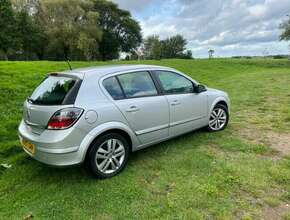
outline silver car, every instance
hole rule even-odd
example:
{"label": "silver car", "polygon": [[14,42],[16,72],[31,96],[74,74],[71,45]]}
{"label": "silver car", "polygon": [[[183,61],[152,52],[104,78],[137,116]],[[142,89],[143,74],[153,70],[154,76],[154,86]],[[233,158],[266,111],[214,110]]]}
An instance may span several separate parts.
{"label": "silver car", "polygon": [[96,67],[49,74],[24,103],[23,118],[19,126],[19,136],[25,152],[37,160],[46,164],[56,166],[65,166],[78,164],[86,162],[95,176],[99,178],[106,178],[111,177],[121,172],[126,165],[131,152],[141,149],[202,127],[206,127],[210,131],[220,131],[226,127],[229,119],[230,102],[227,93],[218,90],[207,88],[184,74],[174,69],[166,67],[146,65],[117,65],[111,66]]}

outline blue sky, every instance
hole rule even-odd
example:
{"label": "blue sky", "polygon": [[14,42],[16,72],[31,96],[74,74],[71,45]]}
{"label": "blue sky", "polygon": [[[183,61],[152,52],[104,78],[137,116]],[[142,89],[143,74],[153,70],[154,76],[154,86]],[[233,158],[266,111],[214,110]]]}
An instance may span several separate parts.
{"label": "blue sky", "polygon": [[178,34],[182,34],[188,41],[187,47],[192,50],[194,57],[208,57],[207,49],[215,49],[215,56],[224,57],[238,55],[252,55],[275,54],[289,54],[289,42],[280,42],[279,37],[280,33],[279,24],[287,19],[286,15],[290,13],[290,0],[162,0],[112,0],[118,4],[120,8],[128,10],[132,13],[133,17],[139,21],[142,28],[143,37],[155,34],[159,35],[161,39]]}

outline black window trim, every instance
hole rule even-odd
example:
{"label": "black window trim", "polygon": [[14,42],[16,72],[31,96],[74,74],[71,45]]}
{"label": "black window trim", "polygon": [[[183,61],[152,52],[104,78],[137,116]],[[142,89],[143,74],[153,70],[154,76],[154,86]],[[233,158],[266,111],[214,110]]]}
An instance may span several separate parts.
{"label": "black window trim", "polygon": [[[192,80],[179,73],[170,70],[158,69],[155,69],[151,70],[138,70],[134,71],[126,72],[121,73],[112,75],[107,77],[102,80],[102,85],[105,90],[112,99],[116,101],[121,100],[131,99],[138,98],[151,97],[169,95],[173,95],[192,94],[190,93],[183,93],[167,94],[164,89],[158,77],[156,72],[158,71],[162,71],[176,74],[187,79],[192,83],[193,89],[192,93],[196,93],[194,92],[194,88],[196,85]],[[149,95],[134,97],[127,97],[122,86],[118,77],[119,76],[126,74],[134,73],[138,73],[139,72],[148,72],[154,84],[157,91],[157,94],[155,95]],[[115,77],[122,91],[123,97],[124,98],[118,98],[116,99],[111,96],[111,95],[104,86],[103,84],[104,80],[111,78]]]}
{"label": "black window trim", "polygon": [[117,76],[113,76],[117,81],[118,84],[121,90],[123,97],[121,98],[114,99],[117,100],[121,100],[126,98],[126,95],[124,90],[122,86],[118,77]]}
{"label": "black window trim", "polygon": [[65,97],[62,103],[64,105],[68,105],[72,104],[71,105],[75,104],[76,99],[80,88],[82,83],[82,80],[81,79],[77,79],[75,84],[68,93]]}
{"label": "black window trim", "polygon": [[75,83],[71,89],[65,96],[61,104],[54,104],[50,105],[44,104],[35,103],[31,100],[30,95],[26,100],[27,102],[33,105],[38,106],[51,106],[70,105],[74,105],[80,88],[83,81],[83,80],[76,76],[71,75],[67,74],[57,73],[51,73],[47,75],[46,75],[44,79],[39,83],[39,85],[44,82],[47,78],[51,76],[56,77],[65,77],[70,78],[75,80]]}
{"label": "black window trim", "polygon": [[[181,74],[178,73],[170,70],[166,70],[158,69],[157,70],[153,70],[152,73],[153,74],[155,79],[158,83],[158,87],[160,87],[160,89],[163,95],[177,95],[188,94],[195,93],[195,90],[194,90],[196,86],[196,84],[190,79]],[[182,77],[188,80],[192,83],[192,87],[193,91],[191,92],[174,93],[173,94],[171,93],[166,93],[165,89],[164,89],[162,84],[158,76],[157,75],[157,71],[160,71],[172,73]]]}
{"label": "black window trim", "polygon": [[[123,94],[124,98],[116,99],[115,99],[110,95],[114,100],[118,100],[131,99],[139,98],[150,97],[154,97],[164,95],[159,91],[161,91],[158,84],[155,80],[153,76],[152,75],[151,71],[147,70],[136,70],[138,71],[127,72],[119,74],[110,77],[116,77]],[[127,97],[118,76],[124,75],[126,74],[130,74],[137,73],[140,72],[144,72],[148,73],[152,81],[157,92],[157,94],[153,95],[145,95],[133,97]],[[109,76],[108,78],[110,78]]]}
{"label": "black window trim", "polygon": [[[125,99],[125,94],[122,87],[121,86],[121,85],[118,78],[117,79],[116,75],[112,75],[112,76],[107,77],[101,80],[101,84],[105,92],[108,93],[109,96],[114,100],[121,100]],[[122,96],[122,98],[114,98],[107,89],[104,85],[104,81],[109,80],[107,79],[111,79],[112,78],[116,79],[118,85],[121,90]]]}

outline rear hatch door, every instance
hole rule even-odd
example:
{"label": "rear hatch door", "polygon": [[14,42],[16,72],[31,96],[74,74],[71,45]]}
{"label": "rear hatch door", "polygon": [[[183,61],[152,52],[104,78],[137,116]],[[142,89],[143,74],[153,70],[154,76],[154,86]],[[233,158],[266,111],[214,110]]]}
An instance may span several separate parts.
{"label": "rear hatch door", "polygon": [[65,75],[57,74],[49,75],[35,90],[29,98],[25,101],[24,105],[23,118],[25,123],[30,127],[32,132],[37,134],[41,134],[45,130],[48,123],[50,119],[56,111],[68,107],[73,107],[74,103],[77,93],[81,83],[81,80],[75,77]]}

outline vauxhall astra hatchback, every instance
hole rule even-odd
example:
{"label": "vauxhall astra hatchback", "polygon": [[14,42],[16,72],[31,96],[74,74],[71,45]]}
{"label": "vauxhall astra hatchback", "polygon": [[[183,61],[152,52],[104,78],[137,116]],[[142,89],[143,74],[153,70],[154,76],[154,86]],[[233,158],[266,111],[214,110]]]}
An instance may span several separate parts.
{"label": "vauxhall astra hatchback", "polygon": [[108,178],[120,173],[125,167],[131,152],[141,149],[202,127],[206,127],[210,131],[221,131],[228,125],[230,104],[227,93],[214,89],[207,88],[188,76],[174,69],[160,66],[138,65],[117,65],[80,69],[63,72],[50,73],[35,90],[32,94],[24,103],[23,118],[19,126],[19,136],[25,152],[37,160],[46,164],[56,166],[65,166],[78,164],[86,162],[94,175],[99,178]]}

